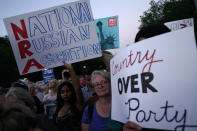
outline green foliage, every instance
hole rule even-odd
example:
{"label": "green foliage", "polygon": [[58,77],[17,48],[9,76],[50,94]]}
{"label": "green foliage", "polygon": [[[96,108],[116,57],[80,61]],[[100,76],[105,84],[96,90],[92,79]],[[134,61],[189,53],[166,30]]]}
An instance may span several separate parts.
{"label": "green foliage", "polygon": [[19,77],[19,75],[15,59],[12,51],[11,46],[9,42],[8,37],[2,38],[1,36],[0,41],[0,61],[1,59],[0,66],[0,71],[1,69],[0,77],[0,82],[1,86],[5,87],[9,87],[11,82],[12,82],[18,79]]}
{"label": "green foliage", "polygon": [[152,24],[163,24],[163,23],[177,20],[189,18],[193,17],[195,12],[195,7],[194,0],[160,0],[156,2],[154,0],[150,0],[152,1],[149,3],[151,7],[146,11],[143,14],[140,18],[141,24],[139,28],[141,28],[147,25]]}

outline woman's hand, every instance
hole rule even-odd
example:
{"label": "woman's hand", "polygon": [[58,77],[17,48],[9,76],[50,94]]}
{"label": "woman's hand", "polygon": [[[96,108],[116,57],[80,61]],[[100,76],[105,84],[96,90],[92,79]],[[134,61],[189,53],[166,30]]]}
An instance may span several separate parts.
{"label": "woman's hand", "polygon": [[68,69],[69,72],[72,68],[72,65],[67,63],[64,61],[63,62],[64,66],[67,70]]}
{"label": "woman's hand", "polygon": [[124,124],[123,129],[123,131],[141,131],[141,127],[136,123],[131,121],[128,121],[128,122]]}

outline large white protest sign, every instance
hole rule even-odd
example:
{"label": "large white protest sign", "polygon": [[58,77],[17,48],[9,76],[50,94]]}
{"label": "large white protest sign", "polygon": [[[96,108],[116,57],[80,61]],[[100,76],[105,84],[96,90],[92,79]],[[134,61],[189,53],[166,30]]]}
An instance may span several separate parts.
{"label": "large white protest sign", "polygon": [[72,63],[89,59],[101,56],[101,51],[97,36],[92,13],[89,0],[81,0],[79,1],[62,5],[42,10],[30,13],[17,16],[4,19],[4,21],[9,37],[11,44],[15,57],[20,74],[24,74],[33,72],[38,71],[44,68],[50,68],[62,65],[62,61],[66,61],[68,63]]}
{"label": "large white protest sign", "polygon": [[187,18],[189,19],[185,19],[174,21],[164,23],[164,25],[166,25],[171,31],[175,31],[179,29],[184,29],[182,28],[193,26],[194,24],[194,19],[192,18]]}
{"label": "large white protest sign", "polygon": [[149,128],[173,130],[188,131],[197,131],[197,106],[196,102],[197,84],[197,51],[193,27],[189,27],[184,29],[168,33],[141,41],[121,50],[113,58],[110,62],[112,94],[112,119],[124,122],[131,120],[136,122],[143,127]]}

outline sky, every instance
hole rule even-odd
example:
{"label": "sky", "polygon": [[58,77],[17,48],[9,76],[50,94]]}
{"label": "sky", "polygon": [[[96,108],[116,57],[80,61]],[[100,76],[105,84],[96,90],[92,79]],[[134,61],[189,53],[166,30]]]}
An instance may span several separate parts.
{"label": "sky", "polygon": [[[142,16],[144,11],[149,10],[147,9],[151,7],[149,4],[150,0],[90,0],[90,3],[94,19],[103,18],[118,15],[119,19],[119,30],[120,48],[125,47],[125,46],[134,42],[135,36],[139,29],[138,28],[140,25],[140,16]],[[32,12],[56,6],[67,3],[77,1],[75,0],[1,0],[0,9],[0,36],[4,36],[8,34],[7,33],[3,20],[5,18]]]}

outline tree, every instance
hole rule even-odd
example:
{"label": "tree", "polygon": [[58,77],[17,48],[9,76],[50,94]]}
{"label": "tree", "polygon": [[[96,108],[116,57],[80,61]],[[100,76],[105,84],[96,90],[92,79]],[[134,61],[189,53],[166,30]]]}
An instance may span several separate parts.
{"label": "tree", "polygon": [[195,11],[195,7],[194,0],[160,0],[156,2],[154,0],[150,0],[152,1],[149,3],[151,7],[146,11],[143,14],[140,18],[141,24],[139,28],[141,28],[147,25],[152,24],[163,24],[163,23],[172,21],[184,19],[188,18],[192,18],[194,15]]}
{"label": "tree", "polygon": [[19,78],[19,75],[16,63],[11,47],[8,37],[0,37],[0,61],[1,59],[0,66],[0,71],[1,69],[0,78],[0,86],[6,87],[10,86],[10,83],[14,81],[18,78]]}

